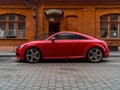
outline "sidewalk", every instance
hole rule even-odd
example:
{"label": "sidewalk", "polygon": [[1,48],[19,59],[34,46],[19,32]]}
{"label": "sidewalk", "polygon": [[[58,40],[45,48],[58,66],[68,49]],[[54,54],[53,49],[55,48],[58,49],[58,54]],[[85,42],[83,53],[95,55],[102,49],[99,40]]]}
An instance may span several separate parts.
{"label": "sidewalk", "polygon": [[0,51],[0,57],[15,57],[15,51]]}
{"label": "sidewalk", "polygon": [[[15,51],[0,51],[0,57],[15,57]],[[110,57],[120,57],[120,51],[111,51],[110,53]]]}
{"label": "sidewalk", "polygon": [[110,51],[110,57],[120,57],[120,51]]}
{"label": "sidewalk", "polygon": [[15,55],[15,50],[16,46],[0,46],[0,57],[14,57]]}

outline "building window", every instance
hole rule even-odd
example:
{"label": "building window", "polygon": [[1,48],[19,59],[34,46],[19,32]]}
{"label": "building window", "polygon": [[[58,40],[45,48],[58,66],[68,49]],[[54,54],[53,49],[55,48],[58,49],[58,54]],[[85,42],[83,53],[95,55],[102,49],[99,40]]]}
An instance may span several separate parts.
{"label": "building window", "polygon": [[109,14],[111,15],[106,15],[100,16],[100,32],[101,38],[120,38],[120,34],[119,36],[120,31],[119,26],[120,28],[120,14]]}
{"label": "building window", "polygon": [[4,15],[0,15],[0,38],[25,38],[25,35],[26,31],[25,33],[26,29],[26,16],[22,15],[14,14],[2,14]]}

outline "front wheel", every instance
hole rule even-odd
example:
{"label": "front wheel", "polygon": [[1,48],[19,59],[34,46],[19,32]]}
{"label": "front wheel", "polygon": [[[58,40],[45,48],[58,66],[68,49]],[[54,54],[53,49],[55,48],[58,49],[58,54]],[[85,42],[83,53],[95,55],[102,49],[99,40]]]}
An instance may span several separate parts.
{"label": "front wheel", "polygon": [[39,50],[36,48],[31,48],[27,50],[25,54],[25,58],[27,62],[31,63],[35,63],[39,62],[42,58],[41,59],[41,54]]}
{"label": "front wheel", "polygon": [[96,62],[100,62],[102,60],[103,54],[101,50],[102,49],[97,48],[94,48],[90,49],[87,56],[89,61],[96,63]]}

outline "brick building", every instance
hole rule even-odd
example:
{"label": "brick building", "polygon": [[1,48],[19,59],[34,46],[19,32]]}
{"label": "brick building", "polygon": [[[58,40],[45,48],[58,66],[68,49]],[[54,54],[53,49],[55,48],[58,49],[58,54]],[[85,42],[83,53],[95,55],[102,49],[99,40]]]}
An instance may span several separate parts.
{"label": "brick building", "polygon": [[120,0],[70,0],[1,0],[0,3],[0,46],[4,46],[3,45],[7,46],[11,45],[12,46],[17,45],[24,42],[36,39],[39,39],[46,36],[45,34],[55,32],[69,30],[71,31],[75,31],[87,34],[95,37],[101,39],[105,40],[108,42],[109,46],[120,46]]}

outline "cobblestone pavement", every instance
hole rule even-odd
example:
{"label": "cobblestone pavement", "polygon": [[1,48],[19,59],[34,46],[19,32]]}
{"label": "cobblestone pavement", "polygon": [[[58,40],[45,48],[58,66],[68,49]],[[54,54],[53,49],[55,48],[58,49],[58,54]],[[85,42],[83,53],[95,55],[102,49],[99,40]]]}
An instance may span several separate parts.
{"label": "cobblestone pavement", "polygon": [[30,63],[21,62],[17,62],[15,57],[0,57],[0,90],[120,90],[120,62],[119,57],[111,57],[102,61],[103,62],[97,63],[91,63],[83,61],[73,60],[68,61],[66,60],[59,61],[55,60],[48,61],[43,61],[39,63],[30,64]]}

